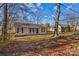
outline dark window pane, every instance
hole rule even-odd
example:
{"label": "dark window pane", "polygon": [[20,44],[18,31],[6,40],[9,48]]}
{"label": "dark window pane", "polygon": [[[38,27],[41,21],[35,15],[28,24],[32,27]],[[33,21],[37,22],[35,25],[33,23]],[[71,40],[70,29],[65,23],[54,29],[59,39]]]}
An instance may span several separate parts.
{"label": "dark window pane", "polygon": [[31,28],[29,28],[29,33],[31,33]]}
{"label": "dark window pane", "polygon": [[17,33],[19,33],[19,28],[17,28]]}
{"label": "dark window pane", "polygon": [[23,26],[22,28],[22,34],[24,31]]}

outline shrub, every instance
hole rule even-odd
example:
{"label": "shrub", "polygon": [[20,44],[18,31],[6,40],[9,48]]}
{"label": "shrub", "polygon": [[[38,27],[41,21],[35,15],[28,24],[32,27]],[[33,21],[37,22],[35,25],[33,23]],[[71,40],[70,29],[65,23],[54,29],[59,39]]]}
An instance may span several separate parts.
{"label": "shrub", "polygon": [[13,42],[14,33],[13,35],[12,30],[8,30],[7,35],[7,39],[5,41],[4,38],[1,34],[0,37],[0,51],[3,52],[7,51],[8,45],[12,40]]}

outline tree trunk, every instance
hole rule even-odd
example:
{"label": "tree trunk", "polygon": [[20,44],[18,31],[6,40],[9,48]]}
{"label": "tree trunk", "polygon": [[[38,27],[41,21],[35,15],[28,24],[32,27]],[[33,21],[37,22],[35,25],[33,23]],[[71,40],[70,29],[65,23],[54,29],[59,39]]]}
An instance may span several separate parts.
{"label": "tree trunk", "polygon": [[3,41],[7,40],[7,3],[5,3],[4,6],[4,16],[2,29],[2,33]]}
{"label": "tree trunk", "polygon": [[58,36],[58,27],[59,23],[60,11],[60,3],[57,3],[57,10],[55,11],[57,11],[55,23],[55,36]]}

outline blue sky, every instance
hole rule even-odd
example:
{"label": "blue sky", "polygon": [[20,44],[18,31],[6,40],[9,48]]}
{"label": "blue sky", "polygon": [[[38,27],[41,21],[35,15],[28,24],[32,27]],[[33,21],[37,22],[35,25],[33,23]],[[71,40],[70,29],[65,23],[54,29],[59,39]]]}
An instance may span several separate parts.
{"label": "blue sky", "polygon": [[[65,16],[62,16],[68,13],[73,13],[75,15],[79,15],[79,14],[74,12],[68,9],[70,8],[78,12],[79,12],[78,9],[79,11],[79,4],[77,3],[69,3],[71,4],[65,3],[61,3],[60,8],[61,6],[60,11],[61,11],[60,15],[61,13],[60,19],[63,20]],[[56,4],[54,3],[55,4],[51,3],[49,4],[42,4],[42,6],[44,9],[43,8],[44,12],[45,12],[50,15],[55,15],[56,13]],[[53,19],[49,20],[51,19],[48,19],[48,22],[52,24],[53,23],[54,25],[54,20]],[[64,21],[60,21],[60,23],[66,23]],[[62,4],[66,6],[67,7],[62,6]],[[51,20],[52,20],[52,21],[51,22]]]}
{"label": "blue sky", "polygon": [[[33,4],[31,3],[31,4],[26,4],[27,7],[32,10],[33,12],[35,12],[36,15],[40,16],[42,18],[40,20],[41,23],[50,23],[50,24],[54,24],[54,20],[53,17],[55,17],[56,16],[56,3],[39,3],[39,4]],[[60,13],[61,15],[60,15],[60,19],[63,20],[65,16],[65,14],[67,14],[67,13],[73,13],[74,15],[79,15],[78,13],[73,12],[73,11],[69,10],[70,8],[76,11],[79,12],[78,10],[79,10],[79,4],[78,3],[69,3],[69,4],[68,3],[61,3],[60,7],[61,7],[60,10],[62,12]],[[30,19],[32,21],[34,18],[33,17],[34,15],[32,13],[29,14],[27,10],[25,10],[26,12],[23,13],[28,16],[28,19]],[[18,6],[16,6],[16,10],[17,12],[22,12],[20,11],[18,6],[23,7],[23,6],[20,6],[21,4],[18,4]],[[20,15],[20,19],[22,19],[22,21],[25,19],[22,19],[23,16],[22,13],[20,14],[20,13],[18,13]],[[60,23],[65,23],[64,21],[60,21]],[[62,6],[65,5],[66,7]],[[38,8],[38,9],[37,8]]]}
{"label": "blue sky", "polygon": [[[45,17],[41,18],[43,19],[42,22],[43,23],[47,23],[54,24],[55,22],[52,16],[52,14],[55,18],[56,14],[56,3],[43,3],[45,4],[41,4],[40,7],[42,7],[42,12],[46,13],[45,14]],[[78,9],[79,11],[79,4],[77,3],[72,4],[74,3],[67,4],[69,3],[61,3],[60,7],[62,8],[60,8],[61,14],[60,12],[61,16],[60,14],[60,20],[63,20],[64,19],[66,14],[69,13],[73,13],[75,15],[79,15],[79,14],[76,13],[68,9],[70,9],[70,8],[78,12],[79,12]],[[66,23],[64,21],[60,21],[60,23]],[[67,7],[62,6],[64,5]],[[40,14],[41,14],[41,13],[40,12]],[[62,4],[63,4],[63,5],[62,5]]]}

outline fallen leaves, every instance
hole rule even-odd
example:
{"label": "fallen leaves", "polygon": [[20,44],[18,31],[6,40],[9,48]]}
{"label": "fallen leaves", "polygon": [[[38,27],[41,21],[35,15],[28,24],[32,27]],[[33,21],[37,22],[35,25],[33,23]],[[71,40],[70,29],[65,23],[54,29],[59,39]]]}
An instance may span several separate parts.
{"label": "fallen leaves", "polygon": [[[34,41],[36,40],[32,41],[16,41],[12,43],[10,43],[8,49],[9,47],[9,53],[7,55],[23,56],[68,56],[79,55],[79,40],[77,39],[78,40],[72,39],[72,36],[68,36],[65,38],[63,37],[65,36],[61,37],[58,39],[55,38],[47,40],[41,40],[37,41],[39,40]],[[76,37],[79,38],[79,36]]]}

